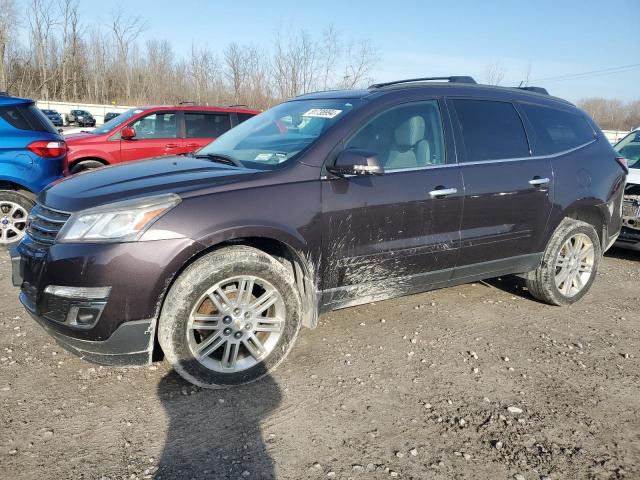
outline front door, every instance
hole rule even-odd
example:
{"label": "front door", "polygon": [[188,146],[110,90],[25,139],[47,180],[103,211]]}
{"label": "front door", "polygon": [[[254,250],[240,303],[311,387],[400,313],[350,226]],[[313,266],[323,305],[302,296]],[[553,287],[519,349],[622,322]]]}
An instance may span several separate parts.
{"label": "front door", "polygon": [[162,156],[169,155],[179,154],[184,144],[184,139],[178,137],[176,111],[169,111],[165,112],[155,112],[140,118],[128,125],[136,130],[136,136],[131,139],[121,139],[120,144],[121,162],[129,161]]}
{"label": "front door", "polygon": [[518,261],[528,268],[528,262],[539,252],[541,243],[552,208],[553,173],[551,161],[544,157],[531,157],[531,152],[521,117],[513,104],[509,102],[469,99],[453,99],[448,101],[452,113],[459,162],[465,188],[464,206],[461,231],[461,248],[459,264],[455,277],[473,276],[479,273],[489,274],[494,270],[498,275],[504,270],[518,269]]}
{"label": "front door", "polygon": [[440,106],[436,99],[400,105],[385,111],[363,126],[345,143],[344,147],[375,152],[386,170],[382,176],[357,176],[324,179],[322,187],[323,217],[323,302],[328,309],[425,290],[430,285],[444,284],[450,277],[458,256],[459,234],[462,206],[463,186],[461,176],[452,153],[446,152]]}

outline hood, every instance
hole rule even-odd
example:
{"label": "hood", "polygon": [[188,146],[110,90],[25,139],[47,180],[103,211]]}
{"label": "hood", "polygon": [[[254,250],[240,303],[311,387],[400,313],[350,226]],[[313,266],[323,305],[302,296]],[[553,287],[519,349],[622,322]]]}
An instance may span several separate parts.
{"label": "hood", "polygon": [[204,159],[198,159],[191,157],[173,156],[134,162],[87,171],[55,182],[39,194],[38,201],[50,208],[68,212],[73,212],[118,201],[166,193],[175,193],[183,196],[196,194],[201,191],[211,192],[223,185],[246,181],[259,171],[229,166]]}
{"label": "hood", "polygon": [[92,130],[92,128],[80,129],[67,130],[66,132],[72,132],[68,133],[63,132],[65,135],[65,139],[68,145],[74,145],[79,144],[92,143],[100,141],[104,141],[101,135],[97,135],[87,132]]}
{"label": "hood", "polygon": [[627,184],[640,184],[640,169],[633,168],[629,168],[629,173],[627,177]]}

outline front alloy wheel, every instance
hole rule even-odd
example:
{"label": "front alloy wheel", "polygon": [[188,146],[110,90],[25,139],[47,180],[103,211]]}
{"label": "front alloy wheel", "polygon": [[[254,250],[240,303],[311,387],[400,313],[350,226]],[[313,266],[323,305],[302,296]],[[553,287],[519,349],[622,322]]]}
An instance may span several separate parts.
{"label": "front alloy wheel", "polygon": [[224,373],[234,373],[252,368],[268,357],[277,345],[282,334],[286,316],[286,307],[281,294],[267,281],[256,276],[247,275],[229,278],[219,282],[206,292],[196,303],[187,326],[187,339],[191,353],[198,361],[211,370]]}
{"label": "front alloy wheel", "polygon": [[205,388],[220,388],[252,382],[270,373],[289,353],[299,332],[301,313],[301,302],[292,271],[272,256],[252,247],[237,245],[222,248],[205,255],[189,265],[173,284],[166,297],[158,323],[158,341],[167,359],[181,376],[192,383]]}

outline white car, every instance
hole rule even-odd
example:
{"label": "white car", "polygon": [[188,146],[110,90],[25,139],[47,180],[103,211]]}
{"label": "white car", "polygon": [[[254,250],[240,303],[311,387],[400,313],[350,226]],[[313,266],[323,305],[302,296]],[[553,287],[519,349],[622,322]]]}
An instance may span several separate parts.
{"label": "white car", "polygon": [[640,251],[640,129],[632,132],[617,143],[614,147],[615,150],[628,160],[629,172],[625,192],[623,208],[623,226],[616,245],[622,247]]}

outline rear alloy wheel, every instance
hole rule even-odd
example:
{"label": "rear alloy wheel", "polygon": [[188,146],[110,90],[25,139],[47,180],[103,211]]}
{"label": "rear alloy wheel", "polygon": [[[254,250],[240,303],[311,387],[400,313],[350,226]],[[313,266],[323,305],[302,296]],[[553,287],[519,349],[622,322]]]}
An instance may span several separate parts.
{"label": "rear alloy wheel", "polygon": [[28,198],[15,191],[8,191],[4,190],[0,192],[0,247],[7,248],[12,247],[22,240],[26,233],[28,213],[33,206],[33,202]]}
{"label": "rear alloy wheel", "polygon": [[601,259],[602,253],[599,236],[593,226],[587,223],[573,219],[566,218],[557,228],[549,242],[543,256],[542,262],[535,271],[529,273],[527,277],[527,286],[531,294],[539,300],[555,305],[568,305],[577,301],[587,293],[593,282]]}
{"label": "rear alloy wheel", "polygon": [[300,299],[291,271],[273,257],[255,248],[237,245],[219,249],[195,261],[175,281],[166,297],[158,324],[158,340],[166,358],[183,378],[199,386],[207,388],[222,388],[251,382],[268,374],[286,357],[293,345],[300,328]]}

